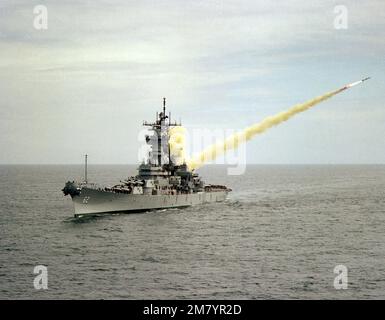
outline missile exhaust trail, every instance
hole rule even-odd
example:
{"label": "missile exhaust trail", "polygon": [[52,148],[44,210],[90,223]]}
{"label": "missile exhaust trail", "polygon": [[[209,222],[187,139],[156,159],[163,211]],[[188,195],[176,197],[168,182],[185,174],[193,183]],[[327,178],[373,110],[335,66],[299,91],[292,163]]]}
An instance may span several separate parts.
{"label": "missile exhaust trail", "polygon": [[319,103],[328,99],[339,93],[370,79],[369,77],[363,79],[346,85],[338,89],[317,97],[306,102],[294,106],[287,110],[266,118],[260,122],[246,128],[242,131],[231,136],[223,141],[208,147],[199,154],[186,162],[190,170],[196,169],[208,162],[225,153],[227,150],[236,149],[240,144],[250,140],[256,135],[263,133],[268,129],[281,123],[286,121],[297,114],[305,111],[318,104]]}

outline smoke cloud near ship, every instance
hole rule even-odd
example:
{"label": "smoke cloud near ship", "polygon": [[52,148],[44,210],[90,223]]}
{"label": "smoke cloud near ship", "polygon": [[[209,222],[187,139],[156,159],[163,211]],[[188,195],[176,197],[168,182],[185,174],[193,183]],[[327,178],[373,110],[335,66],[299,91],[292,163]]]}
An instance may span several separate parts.
{"label": "smoke cloud near ship", "polygon": [[176,127],[171,127],[169,130],[169,143],[171,155],[175,164],[179,165],[185,162],[186,158],[185,152],[185,148],[186,142],[185,143],[186,130],[184,127],[180,126],[174,126]]}

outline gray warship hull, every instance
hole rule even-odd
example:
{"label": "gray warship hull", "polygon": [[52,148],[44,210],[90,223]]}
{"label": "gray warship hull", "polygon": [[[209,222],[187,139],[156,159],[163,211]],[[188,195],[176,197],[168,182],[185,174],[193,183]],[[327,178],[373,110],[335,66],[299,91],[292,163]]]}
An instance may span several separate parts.
{"label": "gray warship hull", "polygon": [[74,195],[72,198],[75,209],[75,217],[87,215],[106,214],[122,212],[127,213],[141,212],[151,210],[171,208],[179,208],[197,205],[206,203],[219,202],[223,201],[227,198],[228,191],[226,190],[207,192],[206,191],[195,193],[170,195],[172,194],[162,195],[125,194],[84,187],[83,187],[79,195]]}
{"label": "gray warship hull", "polygon": [[[171,112],[167,117],[164,97],[163,102],[163,111],[156,114],[156,121],[149,123],[145,121],[143,125],[150,128],[145,136],[146,145],[148,153],[146,157],[138,167],[138,174],[127,178],[112,186],[99,186],[93,183],[89,183],[87,177],[87,155],[85,155],[85,178],[83,182],[67,181],[62,191],[66,195],[70,195],[73,201],[75,209],[75,217],[86,215],[96,215],[117,212],[137,212],[169,208],[179,208],[208,203],[224,201],[230,189],[223,185],[205,184],[198,173],[188,167],[183,154],[184,145],[179,142],[179,148],[177,141],[184,140],[179,136],[175,136],[174,128],[181,128],[181,124],[171,122]],[[174,147],[172,151],[171,143]]]}

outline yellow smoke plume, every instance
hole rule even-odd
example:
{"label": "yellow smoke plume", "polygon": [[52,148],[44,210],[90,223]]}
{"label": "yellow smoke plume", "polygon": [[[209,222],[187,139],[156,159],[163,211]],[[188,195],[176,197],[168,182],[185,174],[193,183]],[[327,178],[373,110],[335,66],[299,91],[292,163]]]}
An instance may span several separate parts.
{"label": "yellow smoke plume", "polygon": [[185,138],[186,130],[184,127],[180,126],[174,126],[176,127],[171,127],[169,130],[169,140],[170,152],[173,158],[175,164],[179,165],[185,162]]}
{"label": "yellow smoke plume", "polygon": [[224,154],[228,150],[235,149],[242,143],[251,139],[256,135],[263,133],[268,129],[281,123],[286,121],[297,114],[307,110],[321,102],[330,98],[348,88],[350,87],[348,86],[343,87],[343,88],[330,92],[301,104],[296,105],[287,110],[266,118],[260,122],[246,128],[242,131],[231,136],[225,140],[206,148],[202,152],[191,159],[187,160],[187,164],[190,170],[196,169],[208,162],[213,160],[217,157]]}

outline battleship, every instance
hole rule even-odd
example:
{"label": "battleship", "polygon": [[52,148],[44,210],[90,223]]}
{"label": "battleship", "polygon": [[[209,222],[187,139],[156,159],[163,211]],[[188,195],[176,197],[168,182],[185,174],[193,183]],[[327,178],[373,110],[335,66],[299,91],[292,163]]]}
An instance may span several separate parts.
{"label": "battleship", "polygon": [[75,217],[80,217],[86,215],[95,215],[117,213],[130,213],[172,208],[182,208],[207,203],[224,201],[231,189],[222,185],[206,184],[194,170],[189,170],[185,161],[179,163],[172,157],[170,142],[170,128],[175,127],[181,127],[181,123],[171,122],[171,112],[166,116],[166,106],[164,97],[162,111],[156,114],[155,122],[143,122],[143,126],[148,127],[149,134],[144,137],[149,148],[147,159],[139,165],[137,175],[128,178],[113,186],[99,186],[93,183],[89,183],[87,177],[87,154],[85,158],[85,169],[84,182],[67,181],[62,190],[65,196],[70,195],[74,205]]}

